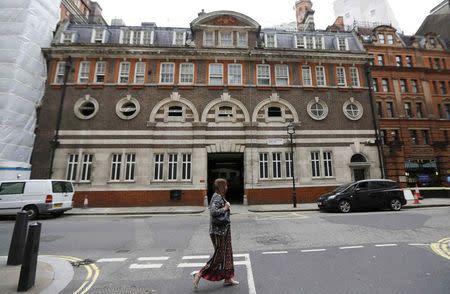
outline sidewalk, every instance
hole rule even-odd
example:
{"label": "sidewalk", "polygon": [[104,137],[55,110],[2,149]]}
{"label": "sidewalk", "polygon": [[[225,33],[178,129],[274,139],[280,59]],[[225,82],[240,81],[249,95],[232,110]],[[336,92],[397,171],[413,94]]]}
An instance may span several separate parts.
{"label": "sidewalk", "polygon": [[[94,208],[75,208],[66,212],[66,215],[127,215],[131,214],[144,215],[148,214],[152,215],[161,214],[196,214],[203,213],[206,209],[206,207],[200,206],[168,206],[158,207],[142,207]],[[298,203],[297,208],[293,208],[292,204],[251,205],[232,205],[232,213],[238,214],[251,212],[255,213],[266,212],[284,212],[307,211],[318,211],[317,203]],[[421,204],[415,204],[410,199],[403,209],[409,209],[429,207],[441,207],[450,206],[450,198],[428,198],[421,200]]]}

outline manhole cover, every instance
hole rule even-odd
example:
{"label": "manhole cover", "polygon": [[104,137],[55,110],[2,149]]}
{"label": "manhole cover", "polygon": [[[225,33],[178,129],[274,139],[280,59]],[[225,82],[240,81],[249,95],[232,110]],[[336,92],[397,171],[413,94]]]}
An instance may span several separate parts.
{"label": "manhole cover", "polygon": [[256,237],[255,239],[257,243],[265,245],[279,245],[279,244],[283,245],[287,245],[289,242],[289,240],[284,236],[279,235],[276,235],[272,236],[266,236]]}
{"label": "manhole cover", "polygon": [[121,250],[117,250],[116,253],[126,253],[130,252],[130,250],[122,249]]}

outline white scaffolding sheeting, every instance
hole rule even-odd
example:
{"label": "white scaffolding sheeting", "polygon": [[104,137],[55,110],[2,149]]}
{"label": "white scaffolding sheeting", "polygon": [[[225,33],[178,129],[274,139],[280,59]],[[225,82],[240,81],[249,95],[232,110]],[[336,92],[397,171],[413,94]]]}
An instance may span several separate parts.
{"label": "white scaffolding sheeting", "polygon": [[0,7],[0,179],[18,178],[19,174],[23,177],[29,177],[30,169],[30,159],[35,137],[34,132],[36,121],[36,108],[39,104],[43,96],[47,74],[45,60],[41,49],[50,46],[53,36],[53,32],[59,19],[60,5],[61,0],[0,0]]}

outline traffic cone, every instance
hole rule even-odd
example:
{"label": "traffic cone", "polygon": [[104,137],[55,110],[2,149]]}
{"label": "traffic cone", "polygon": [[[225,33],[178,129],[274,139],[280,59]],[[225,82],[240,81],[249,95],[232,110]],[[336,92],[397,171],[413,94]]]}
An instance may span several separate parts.
{"label": "traffic cone", "polygon": [[414,204],[420,204],[420,201],[419,200],[421,197],[418,186],[417,187],[417,183],[416,186],[414,196]]}

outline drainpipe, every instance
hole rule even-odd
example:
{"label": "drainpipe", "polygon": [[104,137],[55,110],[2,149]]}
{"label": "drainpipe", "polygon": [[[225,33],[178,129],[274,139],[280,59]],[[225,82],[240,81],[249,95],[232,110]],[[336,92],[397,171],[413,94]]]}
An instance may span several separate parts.
{"label": "drainpipe", "polygon": [[70,55],[66,60],[65,67],[65,71],[63,83],[61,92],[59,109],[58,112],[56,126],[54,136],[50,143],[51,147],[51,151],[50,166],[49,171],[48,178],[51,179],[53,172],[53,164],[56,150],[59,145],[59,133],[61,122],[64,102],[66,94],[66,92],[68,76],[71,70],[72,66],[72,59]]}
{"label": "drainpipe", "polygon": [[373,123],[376,139],[377,149],[379,158],[379,162],[382,178],[385,179],[386,177],[385,164],[385,160],[381,145],[379,125],[377,116],[375,112],[375,103],[373,95],[373,87],[372,82],[373,82],[371,74],[371,69],[370,64],[366,61],[365,67],[365,71],[367,83],[368,86],[369,84],[369,97],[371,108]]}

